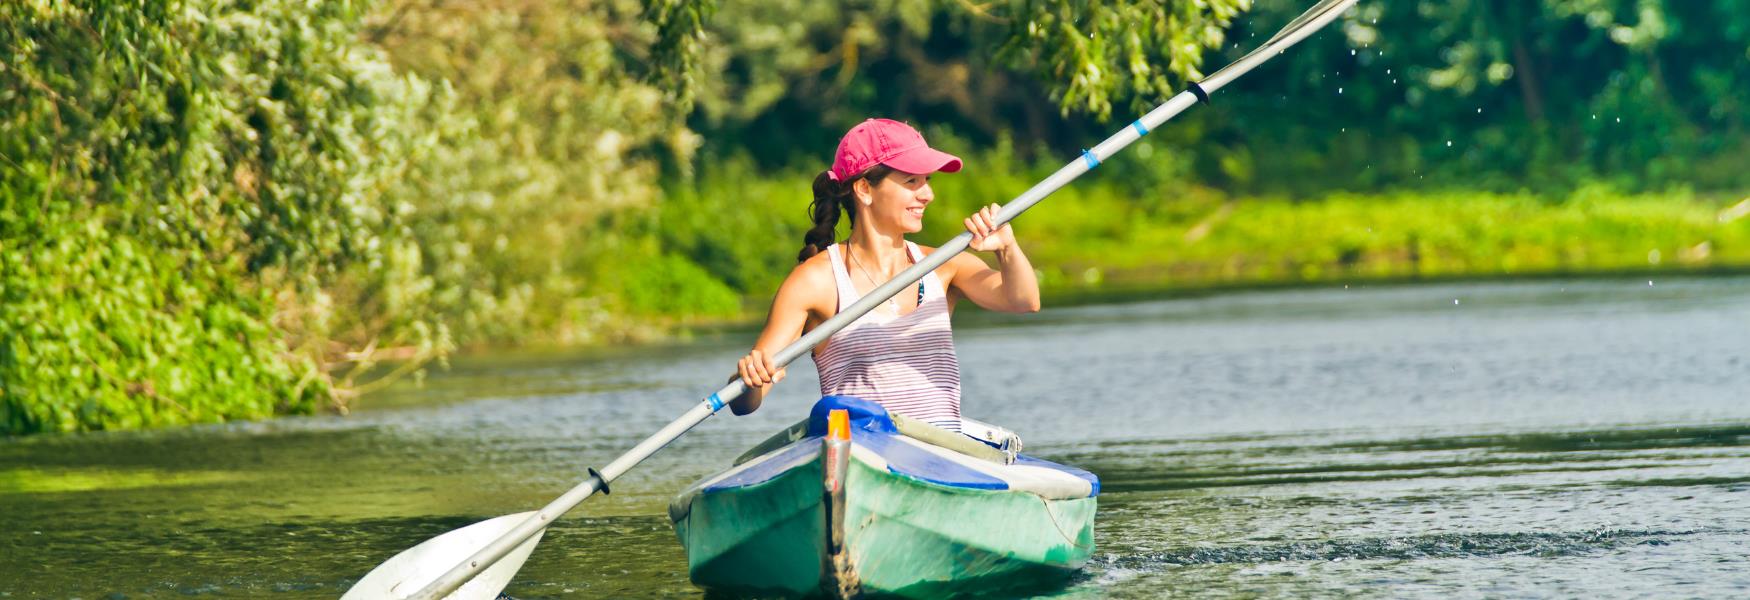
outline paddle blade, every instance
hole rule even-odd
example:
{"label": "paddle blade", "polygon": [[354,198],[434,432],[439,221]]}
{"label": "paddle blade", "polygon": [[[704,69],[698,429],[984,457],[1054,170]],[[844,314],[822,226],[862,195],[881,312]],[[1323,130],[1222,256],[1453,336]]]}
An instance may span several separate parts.
{"label": "paddle blade", "polygon": [[[434,537],[393,557],[367,574],[342,596],[342,600],[376,600],[406,597],[417,592],[452,568],[511,530],[535,513],[525,512],[487,520]],[[536,534],[446,598],[453,600],[493,600],[515,575],[544,534],[544,530]]]}

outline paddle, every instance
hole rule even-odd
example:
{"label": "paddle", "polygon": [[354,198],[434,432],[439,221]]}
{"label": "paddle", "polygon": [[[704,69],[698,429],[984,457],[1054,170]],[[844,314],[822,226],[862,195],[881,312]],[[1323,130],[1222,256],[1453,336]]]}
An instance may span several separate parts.
{"label": "paddle", "polygon": [[[410,599],[433,600],[459,592],[449,597],[490,600],[508,583],[551,522],[599,490],[608,494],[608,484],[719,410],[747,390],[738,377],[598,471],[589,469],[590,477],[538,511],[495,518],[435,537],[397,555],[370,572],[349,590],[342,600],[394,597],[417,590]],[[1007,204],[996,213],[993,227],[1000,227],[1128,145],[1217,90],[1325,26],[1359,0],[1322,0],[1255,50],[1160,105],[1066,165]],[[776,353],[772,360],[783,367],[967,248],[973,235],[965,231],[940,248]]]}

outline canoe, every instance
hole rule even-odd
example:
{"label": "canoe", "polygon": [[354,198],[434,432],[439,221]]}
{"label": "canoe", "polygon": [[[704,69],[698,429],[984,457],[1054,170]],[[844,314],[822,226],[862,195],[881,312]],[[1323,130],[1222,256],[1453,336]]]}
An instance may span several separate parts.
{"label": "canoe", "polygon": [[669,508],[676,532],[687,553],[690,580],[713,592],[770,596],[889,596],[928,598],[1056,586],[1086,563],[1094,548],[1093,531],[1099,482],[1090,472],[1020,454],[1009,456],[969,437],[887,413],[878,403],[850,397],[830,396],[819,400],[808,418],[750,450],[732,468],[699,481],[677,496]]}

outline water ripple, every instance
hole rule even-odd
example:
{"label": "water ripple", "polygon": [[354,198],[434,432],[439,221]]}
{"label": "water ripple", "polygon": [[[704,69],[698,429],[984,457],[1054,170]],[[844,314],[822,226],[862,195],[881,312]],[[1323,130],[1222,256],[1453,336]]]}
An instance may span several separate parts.
{"label": "water ripple", "polygon": [[1222,547],[1197,546],[1143,554],[1119,556],[1103,555],[1092,561],[1095,565],[1113,568],[1144,570],[1175,566],[1266,563],[1295,561],[1412,560],[1439,558],[1479,558],[1511,555],[1545,557],[1575,556],[1632,545],[1666,545],[1684,536],[1695,535],[1695,531],[1599,530],[1567,533],[1480,533],[1401,536],[1263,545],[1241,545]]}

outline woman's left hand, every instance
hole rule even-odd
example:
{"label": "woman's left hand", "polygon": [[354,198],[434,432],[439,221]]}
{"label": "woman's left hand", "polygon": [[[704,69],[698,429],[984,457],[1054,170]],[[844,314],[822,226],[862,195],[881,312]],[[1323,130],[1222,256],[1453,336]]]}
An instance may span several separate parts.
{"label": "woman's left hand", "polygon": [[969,248],[975,251],[997,251],[1013,247],[1016,243],[1010,226],[1006,222],[999,228],[991,227],[995,220],[995,214],[999,207],[997,204],[991,204],[981,209],[974,215],[965,219],[966,229],[974,235]]}

